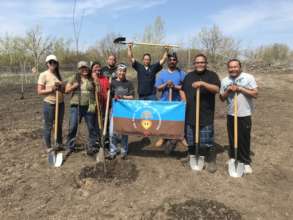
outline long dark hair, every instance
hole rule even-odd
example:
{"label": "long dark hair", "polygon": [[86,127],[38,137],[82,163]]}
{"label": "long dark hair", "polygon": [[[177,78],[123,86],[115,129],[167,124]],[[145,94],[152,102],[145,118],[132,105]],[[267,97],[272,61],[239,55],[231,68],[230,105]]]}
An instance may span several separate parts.
{"label": "long dark hair", "polygon": [[62,81],[62,79],[59,68],[59,62],[55,62],[57,63],[54,71],[55,76],[61,81]]}

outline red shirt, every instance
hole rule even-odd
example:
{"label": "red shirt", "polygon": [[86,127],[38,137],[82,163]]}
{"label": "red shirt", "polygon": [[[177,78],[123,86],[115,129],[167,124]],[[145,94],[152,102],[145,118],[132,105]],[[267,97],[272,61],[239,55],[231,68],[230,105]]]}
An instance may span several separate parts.
{"label": "red shirt", "polygon": [[101,75],[99,75],[97,79],[98,80],[99,88],[100,88],[99,91],[98,95],[99,97],[99,101],[101,105],[102,112],[104,113],[106,108],[107,96],[107,92],[109,89],[109,81],[108,77]]}

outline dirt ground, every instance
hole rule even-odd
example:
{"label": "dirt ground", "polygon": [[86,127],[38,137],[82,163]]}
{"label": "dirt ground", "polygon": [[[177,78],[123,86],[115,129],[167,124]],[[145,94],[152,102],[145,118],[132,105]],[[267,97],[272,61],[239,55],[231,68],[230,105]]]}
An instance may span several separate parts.
{"label": "dirt ground", "polygon": [[[283,73],[255,74],[260,88],[260,94],[256,102],[256,111],[253,117],[252,146],[253,156],[253,174],[243,178],[235,179],[228,176],[227,171],[227,140],[225,114],[225,105],[217,101],[215,124],[217,151],[217,162],[218,170],[214,175],[205,171],[198,173],[191,171],[186,165],[184,147],[179,147],[171,156],[166,156],[163,151],[152,146],[155,139],[147,146],[140,141],[142,137],[130,137],[130,157],[125,161],[119,160],[108,166],[125,170],[124,174],[120,174],[116,171],[104,182],[98,174],[102,174],[101,170],[95,170],[95,161],[85,155],[84,151],[73,154],[61,168],[53,168],[48,166],[42,143],[42,99],[36,96],[34,86],[26,86],[25,99],[20,100],[20,88],[12,85],[1,86],[0,93],[0,219],[136,219],[255,219],[259,220],[278,219],[293,219],[293,142],[291,137],[293,128],[293,73]],[[86,130],[83,123],[79,135],[79,143],[83,143],[86,139]],[[64,125],[64,136],[68,128],[68,103]]]}

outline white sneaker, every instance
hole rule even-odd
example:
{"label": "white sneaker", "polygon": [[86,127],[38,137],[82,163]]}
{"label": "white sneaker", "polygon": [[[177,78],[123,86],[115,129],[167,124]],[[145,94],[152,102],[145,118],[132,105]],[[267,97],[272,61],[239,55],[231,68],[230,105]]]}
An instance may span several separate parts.
{"label": "white sneaker", "polygon": [[234,163],[235,159],[234,158],[230,158],[226,163],[227,164]]}
{"label": "white sneaker", "polygon": [[244,164],[244,173],[247,174],[252,174],[253,170],[252,172],[252,167],[250,165],[246,164],[245,166]]}

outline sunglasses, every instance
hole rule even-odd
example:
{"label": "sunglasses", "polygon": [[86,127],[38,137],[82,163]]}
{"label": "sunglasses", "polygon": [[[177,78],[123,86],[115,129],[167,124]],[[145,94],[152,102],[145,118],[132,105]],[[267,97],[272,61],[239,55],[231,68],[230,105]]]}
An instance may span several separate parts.
{"label": "sunglasses", "polygon": [[177,59],[175,58],[170,58],[169,61],[177,61]]}
{"label": "sunglasses", "polygon": [[57,62],[53,60],[51,60],[48,62],[51,66],[53,64],[57,64]]}
{"label": "sunglasses", "polygon": [[194,64],[206,64],[208,62],[203,61],[201,62],[194,62]]}

